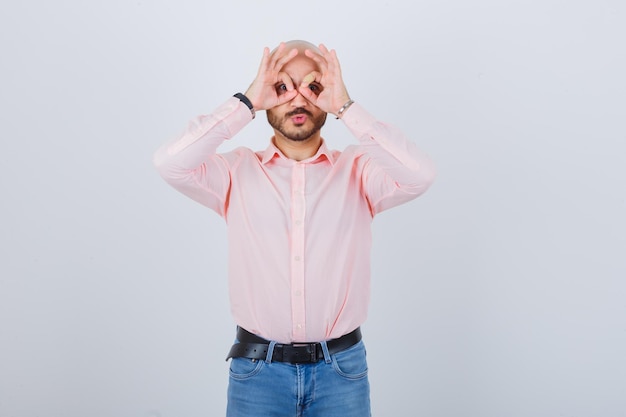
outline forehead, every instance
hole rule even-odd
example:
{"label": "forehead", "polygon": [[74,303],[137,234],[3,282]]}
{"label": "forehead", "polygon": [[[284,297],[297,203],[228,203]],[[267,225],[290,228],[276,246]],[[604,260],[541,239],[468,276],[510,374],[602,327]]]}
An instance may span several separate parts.
{"label": "forehead", "polygon": [[301,53],[295,57],[282,67],[282,71],[288,74],[291,78],[303,77],[313,71],[320,71],[319,67],[316,62]]}

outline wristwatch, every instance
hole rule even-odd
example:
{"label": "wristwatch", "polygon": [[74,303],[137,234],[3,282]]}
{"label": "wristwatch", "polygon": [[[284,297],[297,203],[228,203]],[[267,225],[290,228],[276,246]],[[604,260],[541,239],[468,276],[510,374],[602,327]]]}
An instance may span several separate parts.
{"label": "wristwatch", "polygon": [[252,116],[253,120],[255,117],[255,110],[251,102],[244,94],[240,93],[237,93],[232,96],[237,98],[242,102],[250,109]]}

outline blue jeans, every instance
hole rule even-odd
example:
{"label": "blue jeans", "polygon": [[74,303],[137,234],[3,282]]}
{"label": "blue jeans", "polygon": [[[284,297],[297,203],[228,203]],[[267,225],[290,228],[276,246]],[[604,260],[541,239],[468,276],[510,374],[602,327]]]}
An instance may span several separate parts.
{"label": "blue jeans", "polygon": [[371,417],[370,406],[368,372],[364,343],[360,342],[351,347],[333,355],[329,354],[326,344],[322,342],[325,359],[315,363],[295,364],[272,361],[273,341],[266,360],[255,360],[244,358],[231,358],[228,394],[227,417]]}

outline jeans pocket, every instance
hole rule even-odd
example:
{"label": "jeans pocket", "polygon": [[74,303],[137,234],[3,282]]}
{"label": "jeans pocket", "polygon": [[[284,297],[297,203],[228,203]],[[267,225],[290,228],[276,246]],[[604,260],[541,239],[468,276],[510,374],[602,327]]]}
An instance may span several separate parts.
{"label": "jeans pocket", "polygon": [[366,377],[368,373],[368,368],[366,358],[366,351],[362,340],[353,346],[332,356],[332,365],[337,374],[345,378],[352,379],[360,379]]}
{"label": "jeans pocket", "polygon": [[231,361],[229,371],[230,376],[235,379],[246,379],[252,377],[260,372],[265,362],[262,360],[255,360],[247,358],[232,358]]}

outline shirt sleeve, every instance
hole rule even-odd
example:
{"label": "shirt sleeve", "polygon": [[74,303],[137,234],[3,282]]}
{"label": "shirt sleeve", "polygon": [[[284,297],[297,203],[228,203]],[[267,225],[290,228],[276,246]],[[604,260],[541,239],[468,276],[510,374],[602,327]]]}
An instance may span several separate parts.
{"label": "shirt sleeve", "polygon": [[405,136],[398,128],[378,121],[362,107],[357,103],[353,103],[342,119],[348,128],[359,141],[361,150],[365,159],[362,177],[362,185],[371,208],[373,215],[387,209],[411,200],[425,192],[433,182],[436,174],[434,165],[429,156],[410,141]]}
{"label": "shirt sleeve", "polygon": [[222,156],[216,153],[218,147],[226,140],[231,138],[253,119],[249,109],[239,99],[232,97],[210,114],[199,116],[190,121],[186,129],[174,140],[160,147],[154,155],[153,160],[154,164],[162,178],[174,188],[196,201],[212,209],[222,216],[225,215],[228,193],[230,189],[230,169],[228,161]]}

